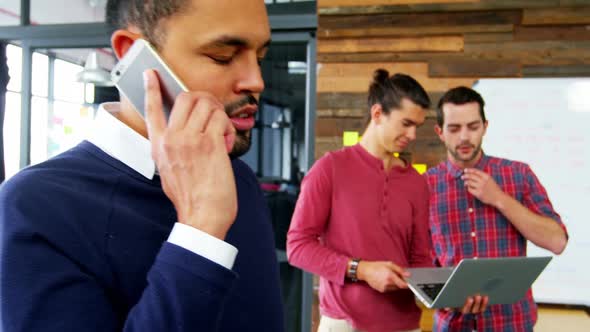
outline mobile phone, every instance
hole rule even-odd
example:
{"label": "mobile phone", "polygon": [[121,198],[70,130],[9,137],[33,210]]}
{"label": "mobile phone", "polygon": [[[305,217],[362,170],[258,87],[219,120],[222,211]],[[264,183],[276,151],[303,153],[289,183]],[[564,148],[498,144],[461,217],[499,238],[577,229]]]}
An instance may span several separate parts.
{"label": "mobile phone", "polygon": [[143,72],[147,69],[154,69],[159,79],[162,96],[163,108],[166,118],[168,118],[176,97],[182,92],[188,90],[182,82],[173,72],[159,55],[150,43],[143,39],[137,39],[127,52],[114,67],[111,72],[111,78],[114,83],[122,94],[129,100],[140,114],[145,117],[145,90],[143,80]]}

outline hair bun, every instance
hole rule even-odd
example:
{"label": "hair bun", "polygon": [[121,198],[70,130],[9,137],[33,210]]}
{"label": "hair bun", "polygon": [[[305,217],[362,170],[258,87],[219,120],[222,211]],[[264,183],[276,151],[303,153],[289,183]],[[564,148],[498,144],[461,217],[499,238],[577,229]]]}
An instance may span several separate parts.
{"label": "hair bun", "polygon": [[374,82],[381,84],[385,82],[389,79],[389,73],[387,70],[380,68],[374,71],[373,78]]}

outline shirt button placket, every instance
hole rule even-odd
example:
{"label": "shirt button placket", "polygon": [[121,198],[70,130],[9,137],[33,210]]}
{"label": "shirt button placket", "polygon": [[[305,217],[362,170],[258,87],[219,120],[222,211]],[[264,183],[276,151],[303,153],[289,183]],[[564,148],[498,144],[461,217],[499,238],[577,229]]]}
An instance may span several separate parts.
{"label": "shirt button placket", "polygon": [[385,216],[387,211],[387,206],[388,186],[388,177],[389,176],[385,175],[384,183],[384,187],[382,199],[382,204],[380,214],[383,216]]}
{"label": "shirt button placket", "polygon": [[476,222],[473,207],[469,207],[468,210],[469,218],[471,222],[472,228],[472,230],[470,234],[472,240],[474,251],[475,253],[473,258],[478,258],[477,241],[476,226]]}

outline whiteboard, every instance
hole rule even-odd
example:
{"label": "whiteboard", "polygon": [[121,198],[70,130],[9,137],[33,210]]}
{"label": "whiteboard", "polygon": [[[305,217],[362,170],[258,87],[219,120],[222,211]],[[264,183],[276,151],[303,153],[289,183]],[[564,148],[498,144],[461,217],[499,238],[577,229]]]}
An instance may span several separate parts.
{"label": "whiteboard", "polygon": [[[529,164],[547,190],[554,207],[568,228],[569,242],[563,254],[555,257],[533,286],[534,296],[537,302],[582,305],[590,306],[590,238],[590,79],[560,78],[536,79],[481,79],[474,87],[482,96],[486,104],[485,111],[489,124],[483,147],[486,154],[525,162]],[[548,251],[538,248],[529,242],[528,256],[553,255]]]}

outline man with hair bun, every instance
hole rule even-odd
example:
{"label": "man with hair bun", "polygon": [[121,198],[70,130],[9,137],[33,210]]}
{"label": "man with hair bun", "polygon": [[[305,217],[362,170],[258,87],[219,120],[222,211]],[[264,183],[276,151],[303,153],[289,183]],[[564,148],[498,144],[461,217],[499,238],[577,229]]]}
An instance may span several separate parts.
{"label": "man with hair bun", "polygon": [[416,137],[417,128],[424,123],[430,103],[428,96],[418,82],[408,75],[400,74],[389,75],[383,68],[374,72],[368,95],[367,125],[359,144],[328,153],[317,161],[304,179],[288,235],[287,250],[289,263],[320,276],[319,294],[321,318],[318,332],[366,331],[371,332],[418,331],[421,312],[405,281],[407,267],[425,267],[431,265],[431,248],[428,227],[428,188],[424,178],[415,171],[408,160],[395,157],[394,153],[403,151]]}

